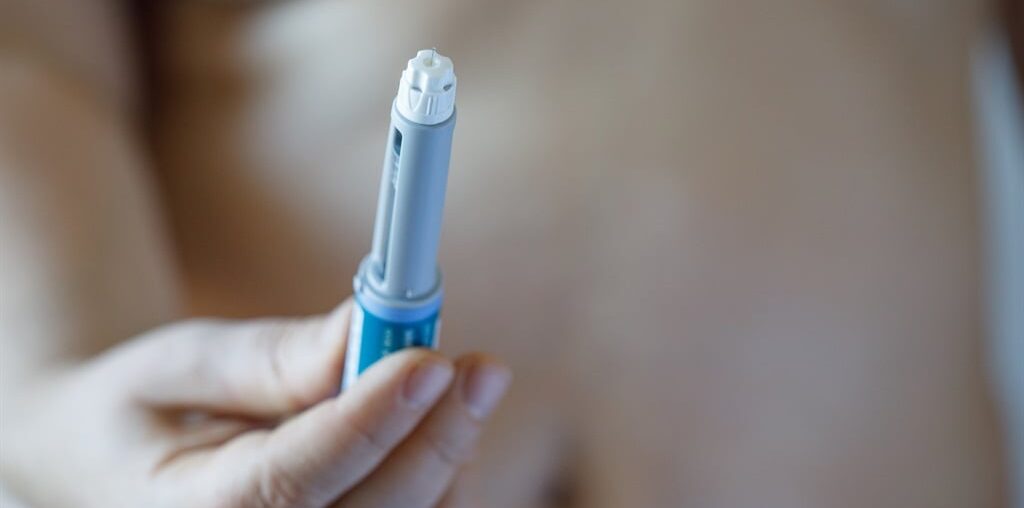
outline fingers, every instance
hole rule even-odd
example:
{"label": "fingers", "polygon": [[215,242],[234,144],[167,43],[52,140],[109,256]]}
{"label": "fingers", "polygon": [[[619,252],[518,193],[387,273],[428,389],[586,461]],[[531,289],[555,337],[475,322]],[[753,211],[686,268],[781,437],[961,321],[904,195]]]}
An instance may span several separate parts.
{"label": "fingers", "polygon": [[222,473],[234,473],[243,475],[242,505],[265,508],[318,507],[325,506],[365,478],[411,432],[448,388],[453,378],[452,364],[436,353],[418,349],[411,349],[386,357],[367,371],[353,387],[338,398],[324,401],[261,437],[244,437],[226,447],[215,461]]}
{"label": "fingers", "polygon": [[347,508],[380,507],[424,508],[436,506],[445,494],[475,448],[484,422],[497,406],[511,382],[511,373],[507,367],[484,355],[469,355],[457,361],[458,373],[456,384],[415,431],[388,458],[384,463],[351,492],[343,496],[340,505]]}
{"label": "fingers", "polygon": [[335,393],[340,381],[351,303],[347,301],[327,316],[302,319],[275,319],[240,321],[197,320],[167,327],[154,332],[151,340],[143,341],[132,355],[128,355],[130,376],[138,398],[149,404],[161,406],[181,406],[218,412],[243,414],[260,417],[278,417],[309,406]]}

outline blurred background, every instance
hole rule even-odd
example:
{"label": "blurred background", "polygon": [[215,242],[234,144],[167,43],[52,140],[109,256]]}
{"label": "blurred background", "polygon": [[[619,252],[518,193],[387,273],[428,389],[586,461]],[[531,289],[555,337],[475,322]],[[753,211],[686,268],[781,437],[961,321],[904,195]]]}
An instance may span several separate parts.
{"label": "blurred background", "polygon": [[[493,507],[989,507],[1011,502],[1011,435],[1022,433],[1010,390],[995,381],[986,288],[984,157],[971,61],[1001,22],[996,6],[969,0],[778,0],[773,2],[694,0],[356,0],[112,2],[2,0],[0,34],[12,54],[31,55],[60,66],[61,74],[104,104],[129,112],[145,187],[170,260],[162,281],[187,314],[251,316],[323,312],[348,296],[357,262],[368,251],[390,108],[401,69],[417,49],[434,46],[453,59],[459,79],[458,117],[440,259],[447,283],[443,348],[452,352],[487,349],[509,360],[517,375],[514,390],[490,432],[479,464]],[[999,346],[1004,370],[1024,362],[1019,349]],[[108,326],[134,334],[133,321]],[[129,295],[111,288],[111,306]]]}

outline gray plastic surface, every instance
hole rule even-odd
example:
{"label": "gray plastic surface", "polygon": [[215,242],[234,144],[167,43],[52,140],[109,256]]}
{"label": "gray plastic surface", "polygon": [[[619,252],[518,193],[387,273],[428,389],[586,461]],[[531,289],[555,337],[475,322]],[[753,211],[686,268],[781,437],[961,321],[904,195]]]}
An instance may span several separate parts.
{"label": "gray plastic surface", "polygon": [[388,300],[418,300],[440,291],[440,274],[437,263],[437,256],[453,134],[456,117],[455,112],[446,120],[436,125],[425,125],[412,122],[401,115],[393,104],[391,115],[391,126],[384,161],[372,249],[364,266],[369,273],[364,273],[365,281],[376,294]]}

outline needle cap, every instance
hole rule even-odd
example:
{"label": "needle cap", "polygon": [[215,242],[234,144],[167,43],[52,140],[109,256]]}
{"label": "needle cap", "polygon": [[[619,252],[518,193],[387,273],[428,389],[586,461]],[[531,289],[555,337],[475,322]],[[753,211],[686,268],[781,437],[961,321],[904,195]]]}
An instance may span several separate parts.
{"label": "needle cap", "polygon": [[431,125],[440,123],[448,119],[454,110],[456,80],[451,59],[440,54],[433,49],[420,50],[409,62],[401,77],[396,103],[399,112],[407,119],[420,124]]}

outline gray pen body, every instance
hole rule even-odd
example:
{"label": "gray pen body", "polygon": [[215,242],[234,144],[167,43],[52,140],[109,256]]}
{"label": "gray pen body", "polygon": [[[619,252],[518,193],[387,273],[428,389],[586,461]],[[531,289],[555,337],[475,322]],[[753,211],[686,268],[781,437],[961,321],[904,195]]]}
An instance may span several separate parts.
{"label": "gray pen body", "polygon": [[440,275],[437,259],[453,133],[456,119],[454,111],[447,120],[435,125],[424,125],[407,120],[393,104],[391,112],[391,128],[384,160],[372,247],[368,260],[366,284],[384,301],[392,301],[398,305],[421,299],[440,289]]}
{"label": "gray pen body", "polygon": [[451,60],[433,50],[420,50],[408,63],[399,82],[398,92],[391,108],[391,120],[382,169],[374,233],[370,252],[361,263],[353,282],[355,304],[352,315],[342,389],[353,384],[361,373],[385,356],[408,347],[436,348],[439,334],[443,287],[437,259],[455,119],[456,78]]}
{"label": "gray pen body", "polygon": [[356,304],[353,310],[342,390],[349,388],[363,372],[383,357],[407,347],[437,348],[440,326],[440,310],[443,298],[443,285],[437,258],[455,118],[454,110],[449,118],[435,125],[426,125],[410,121],[393,105],[391,113],[391,125],[384,159],[371,252],[363,260],[353,282]]}

